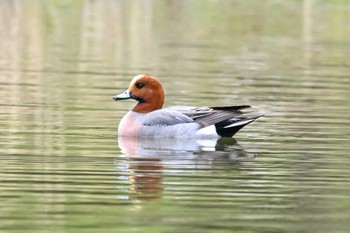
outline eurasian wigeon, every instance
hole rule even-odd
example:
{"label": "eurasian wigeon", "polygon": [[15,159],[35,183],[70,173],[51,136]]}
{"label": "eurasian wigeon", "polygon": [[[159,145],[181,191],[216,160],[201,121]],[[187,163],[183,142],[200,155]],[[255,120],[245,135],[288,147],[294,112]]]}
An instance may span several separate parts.
{"label": "eurasian wigeon", "polygon": [[114,100],[134,99],[138,102],[131,111],[128,112],[122,119],[118,128],[118,135],[125,137],[152,137],[183,138],[220,137],[231,137],[246,125],[252,122],[261,116],[244,116],[246,109],[251,107],[247,105],[237,106],[205,107],[195,107],[179,106],[163,108],[164,100],[164,93],[163,88],[159,80],[152,76],[142,74],[135,76],[132,80],[128,89],[124,92],[113,97]]}

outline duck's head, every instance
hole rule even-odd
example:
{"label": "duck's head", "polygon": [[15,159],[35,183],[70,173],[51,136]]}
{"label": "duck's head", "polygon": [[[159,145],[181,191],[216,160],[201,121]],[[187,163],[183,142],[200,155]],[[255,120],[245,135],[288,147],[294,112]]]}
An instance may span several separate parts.
{"label": "duck's head", "polygon": [[134,99],[138,102],[136,106],[131,111],[142,113],[146,113],[151,112],[158,109],[161,109],[164,103],[164,92],[161,84],[159,80],[152,76],[142,74],[134,77],[131,82],[129,88],[124,92],[120,94],[113,97],[114,100]]}

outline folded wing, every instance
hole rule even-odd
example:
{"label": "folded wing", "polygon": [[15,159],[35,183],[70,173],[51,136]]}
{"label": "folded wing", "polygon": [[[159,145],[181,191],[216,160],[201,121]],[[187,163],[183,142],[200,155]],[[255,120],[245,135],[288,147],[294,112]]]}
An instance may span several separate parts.
{"label": "folded wing", "polygon": [[246,125],[252,122],[262,115],[251,115],[255,111],[250,110],[250,106],[246,105],[242,105],[240,106],[233,106],[211,107],[173,107],[160,109],[147,114],[143,120],[143,126],[155,126],[159,127],[174,126],[181,124],[192,123],[197,123],[201,126],[198,128],[204,128],[215,124],[217,134],[223,137],[231,137]]}

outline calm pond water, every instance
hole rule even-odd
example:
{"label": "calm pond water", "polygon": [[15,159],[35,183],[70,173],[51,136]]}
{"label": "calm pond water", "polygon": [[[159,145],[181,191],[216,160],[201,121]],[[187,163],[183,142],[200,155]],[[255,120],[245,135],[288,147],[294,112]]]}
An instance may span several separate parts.
{"label": "calm pond water", "polygon": [[[350,226],[350,91],[350,3],[346,1],[275,1],[184,0],[160,1],[0,1],[0,232],[293,232],[349,232]],[[111,97],[127,88],[130,78],[140,73],[148,73],[160,78],[167,94],[166,105],[208,105],[251,104],[264,117],[241,130],[234,139],[208,140],[124,140],[116,136],[119,120],[134,104],[133,100],[115,103]]]}

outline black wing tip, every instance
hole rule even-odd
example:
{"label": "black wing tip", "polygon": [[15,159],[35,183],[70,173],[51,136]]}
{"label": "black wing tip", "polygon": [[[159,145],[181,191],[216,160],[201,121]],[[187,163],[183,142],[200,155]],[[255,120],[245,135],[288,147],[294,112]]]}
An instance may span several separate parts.
{"label": "black wing tip", "polygon": [[251,108],[251,106],[249,105],[238,105],[236,106],[216,106],[210,107],[211,109],[218,110],[233,111],[241,110],[242,109]]}

